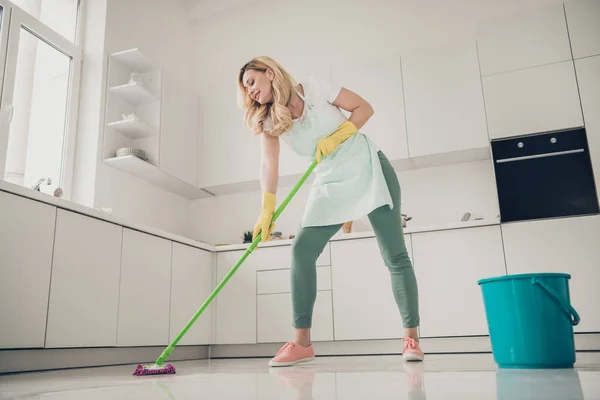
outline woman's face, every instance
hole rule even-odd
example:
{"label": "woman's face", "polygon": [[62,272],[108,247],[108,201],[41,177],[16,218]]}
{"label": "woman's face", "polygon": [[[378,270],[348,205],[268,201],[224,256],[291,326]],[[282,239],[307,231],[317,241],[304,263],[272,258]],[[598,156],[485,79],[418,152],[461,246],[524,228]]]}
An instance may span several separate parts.
{"label": "woman's face", "polygon": [[243,86],[246,88],[248,96],[262,105],[273,101],[272,83],[273,77],[273,73],[270,69],[265,72],[249,69],[243,74]]}

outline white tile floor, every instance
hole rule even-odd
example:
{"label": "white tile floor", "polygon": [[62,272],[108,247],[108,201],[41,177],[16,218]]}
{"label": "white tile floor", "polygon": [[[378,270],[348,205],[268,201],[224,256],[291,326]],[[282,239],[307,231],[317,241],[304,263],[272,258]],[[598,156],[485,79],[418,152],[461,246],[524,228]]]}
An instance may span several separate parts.
{"label": "white tile floor", "polygon": [[173,363],[177,369],[177,375],[143,377],[130,376],[135,366],[125,366],[70,370],[0,376],[0,399],[81,400],[191,400],[252,399],[260,400],[313,399],[325,400],[426,399],[476,399],[480,400],[555,399],[600,399],[600,353],[579,353],[576,369],[550,370],[498,370],[490,355],[430,355],[424,363],[404,364],[399,356],[339,357],[321,357],[311,364],[285,369],[268,369],[266,359],[246,359],[180,362]]}

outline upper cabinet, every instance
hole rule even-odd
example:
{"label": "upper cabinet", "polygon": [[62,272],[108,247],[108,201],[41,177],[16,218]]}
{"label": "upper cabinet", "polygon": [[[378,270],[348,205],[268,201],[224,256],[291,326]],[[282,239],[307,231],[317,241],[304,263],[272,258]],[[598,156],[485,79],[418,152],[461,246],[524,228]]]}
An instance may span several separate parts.
{"label": "upper cabinet", "polygon": [[575,127],[583,126],[582,114],[573,60],[564,62],[484,77],[483,82],[488,125],[491,139],[501,138],[533,133],[558,130]]}
{"label": "upper cabinet", "polygon": [[477,41],[482,75],[488,75],[565,61],[571,59],[571,52],[563,5],[559,4],[484,22],[479,29]]}
{"label": "upper cabinet", "polygon": [[600,89],[600,55],[596,56],[575,60],[575,64],[583,112],[585,121],[588,144],[596,183],[597,191],[600,192]]}
{"label": "upper cabinet", "polygon": [[362,129],[386,154],[390,160],[406,159],[408,155],[404,109],[402,74],[399,56],[343,63],[332,68],[332,81],[358,94],[373,106],[375,113]]}
{"label": "upper cabinet", "polygon": [[198,186],[198,157],[199,145],[198,114],[199,110],[198,99],[193,92],[190,83],[181,82],[177,76],[165,74],[164,81],[164,100],[160,146],[160,166],[163,171],[193,186]]}
{"label": "upper cabinet", "polygon": [[565,4],[565,9],[567,21],[573,56],[576,59],[600,54],[600,1],[593,0],[591,1],[574,1]]}
{"label": "upper cabinet", "polygon": [[409,153],[410,157],[415,157],[487,147],[489,146],[481,81],[475,43],[462,43],[454,45],[436,48],[402,57]]}

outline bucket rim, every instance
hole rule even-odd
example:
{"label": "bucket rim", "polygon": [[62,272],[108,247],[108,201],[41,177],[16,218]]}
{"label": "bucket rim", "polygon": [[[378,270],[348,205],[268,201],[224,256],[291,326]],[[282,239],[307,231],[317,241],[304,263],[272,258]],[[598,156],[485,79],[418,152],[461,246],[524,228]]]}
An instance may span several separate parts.
{"label": "bucket rim", "polygon": [[569,279],[571,278],[571,275],[567,273],[552,273],[548,272],[546,273],[531,273],[519,274],[507,275],[495,277],[480,279],[477,284],[481,285],[487,283],[507,280],[528,279],[532,278],[549,277],[557,278],[558,277],[563,277]]}

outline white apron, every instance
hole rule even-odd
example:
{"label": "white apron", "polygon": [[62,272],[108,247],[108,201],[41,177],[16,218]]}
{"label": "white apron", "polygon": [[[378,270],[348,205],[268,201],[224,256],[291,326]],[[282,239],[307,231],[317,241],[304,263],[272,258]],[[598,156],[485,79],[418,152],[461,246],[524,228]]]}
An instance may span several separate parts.
{"label": "white apron", "polygon": [[[379,148],[360,131],[341,144],[333,153],[323,159],[314,171],[315,179],[311,187],[301,225],[302,227],[334,225],[357,219],[384,205],[388,205],[393,209],[393,202],[383,174],[377,153]],[[335,132],[341,123],[347,119],[340,109],[325,101],[309,102],[304,95],[297,91],[305,104],[303,114],[298,120],[294,120],[292,130],[280,136],[296,153],[308,158],[311,163],[315,158],[317,141]]]}

